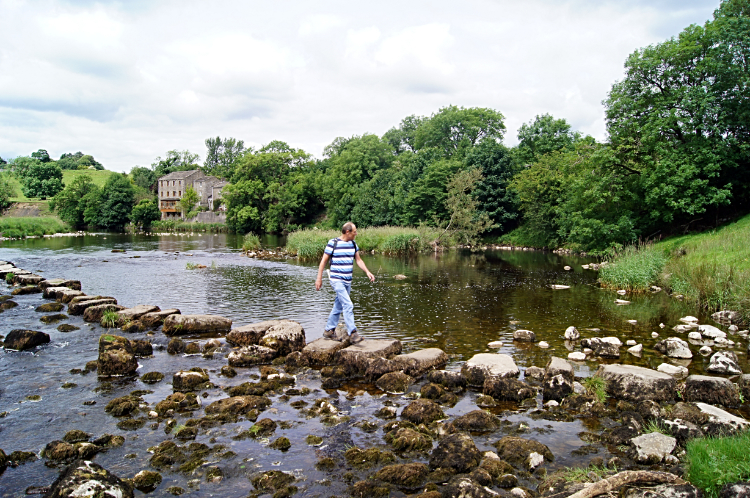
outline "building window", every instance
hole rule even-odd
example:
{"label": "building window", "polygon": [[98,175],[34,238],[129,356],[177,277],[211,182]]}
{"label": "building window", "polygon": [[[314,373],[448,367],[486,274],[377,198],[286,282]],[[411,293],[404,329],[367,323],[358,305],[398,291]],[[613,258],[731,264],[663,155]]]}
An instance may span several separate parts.
{"label": "building window", "polygon": [[178,195],[181,196],[181,191],[178,191]]}
{"label": "building window", "polygon": [[175,195],[176,197],[176,192],[175,191],[172,192],[174,197]]}

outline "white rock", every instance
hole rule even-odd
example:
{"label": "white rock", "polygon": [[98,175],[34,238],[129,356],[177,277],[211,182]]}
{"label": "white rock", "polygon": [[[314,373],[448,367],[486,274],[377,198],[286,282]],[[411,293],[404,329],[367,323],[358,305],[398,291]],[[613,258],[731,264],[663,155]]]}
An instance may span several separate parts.
{"label": "white rock", "polygon": [[573,352],[568,354],[568,359],[576,361],[584,361],[586,358],[586,354],[582,352]]}
{"label": "white rock", "polygon": [[701,347],[699,351],[700,354],[704,356],[707,356],[711,354],[713,349],[706,345],[702,347]]}
{"label": "white rock", "polygon": [[698,328],[697,324],[679,324],[672,328],[677,332],[680,333],[685,333],[689,332]]}
{"label": "white rock", "polygon": [[665,329],[665,325],[664,323],[660,323],[659,326],[659,327],[663,329],[664,327]]}
{"label": "white rock", "polygon": [[573,389],[575,394],[584,394],[586,391],[586,389],[580,382],[574,381],[573,385]]}
{"label": "white rock", "polygon": [[713,424],[718,424],[723,426],[730,430],[735,430],[739,428],[746,428],[750,427],[750,422],[744,419],[731,414],[718,407],[700,402],[694,403],[701,411],[709,416],[709,421]]}
{"label": "white rock", "polygon": [[693,331],[688,334],[688,338],[689,340],[700,341],[702,340],[702,336],[701,333]]}
{"label": "white rock", "polygon": [[632,340],[627,340],[626,343],[627,346],[635,346],[637,343],[637,341],[630,339]]}
{"label": "white rock", "polygon": [[601,338],[601,341],[604,342],[612,344],[619,347],[623,345],[620,339],[616,337],[604,337],[606,338]]}
{"label": "white rock", "polygon": [[676,439],[657,432],[642,435],[632,439],[631,444],[636,448],[636,461],[643,463],[658,463],[664,460],[664,458],[672,452],[676,446]]}
{"label": "white rock", "polygon": [[583,266],[582,264],[582,269],[589,269],[590,266],[586,264],[584,264]]}
{"label": "white rock", "polygon": [[707,337],[712,339],[721,338],[726,338],[727,334],[716,327],[709,325],[699,325],[698,329],[704,337]]}
{"label": "white rock", "polygon": [[558,402],[555,400],[549,400],[543,405],[549,408],[551,407],[555,407],[559,406],[559,402]]}
{"label": "white rock", "polygon": [[661,363],[657,368],[657,371],[670,375],[676,378],[686,378],[689,372],[687,368],[682,366],[677,366],[665,363]]}
{"label": "white rock", "polygon": [[544,456],[536,452],[530,452],[528,459],[528,466],[531,471],[536,468],[544,462]]}
{"label": "white rock", "polygon": [[496,452],[492,451],[487,451],[483,453],[483,458],[487,460],[500,460],[500,458]]}
{"label": "white rock", "polygon": [[626,295],[627,293],[627,291],[625,290],[618,290],[617,293],[619,295]]}
{"label": "white rock", "polygon": [[158,418],[158,416],[159,416],[157,412],[152,410],[151,412],[150,410],[148,414],[149,418]]}
{"label": "white rock", "polygon": [[696,323],[699,321],[698,318],[697,318],[693,316],[688,316],[678,319],[681,321],[685,323]]}
{"label": "white rock", "polygon": [[637,324],[637,320],[631,319],[633,320],[628,320],[626,321],[632,325],[636,325]]}
{"label": "white rock", "polygon": [[728,327],[728,331],[731,333],[737,333],[739,329],[737,325],[731,325]]}
{"label": "white rock", "polygon": [[656,338],[660,336],[659,335],[657,332],[652,332],[651,335],[652,338]]}
{"label": "white rock", "polygon": [[641,356],[641,355],[643,351],[643,346],[642,344],[638,344],[626,350],[631,354],[632,354],[636,356]]}
{"label": "white rock", "polygon": [[[511,496],[515,498],[530,498],[528,494],[524,489],[518,487],[514,487],[510,492]],[[500,496],[499,493],[496,493],[497,496]],[[485,490],[488,488],[484,488]]]}
{"label": "white rock", "polygon": [[502,341],[494,341],[488,344],[489,349],[490,348],[493,348],[498,349],[502,347],[503,343]]}
{"label": "white rock", "polygon": [[569,271],[573,269],[569,266],[564,266],[564,270],[567,271]]}
{"label": "white rock", "polygon": [[568,289],[571,287],[567,285],[554,284],[550,284],[549,287],[554,290],[563,290]]}
{"label": "white rock", "polygon": [[719,337],[714,340],[716,348],[717,347],[727,347],[731,345],[729,341],[727,339]]}
{"label": "white rock", "polygon": [[589,355],[593,353],[593,350],[590,348],[583,348],[582,352],[587,355]]}
{"label": "white rock", "polygon": [[538,344],[539,347],[542,348],[549,348],[549,344],[545,341],[540,341]]}
{"label": "white rock", "polygon": [[566,329],[564,336],[565,340],[576,340],[580,338],[580,333],[575,326],[571,326]]}
{"label": "white rock", "polygon": [[626,305],[630,304],[630,301],[620,299],[616,299],[615,302],[615,304],[620,305]]}

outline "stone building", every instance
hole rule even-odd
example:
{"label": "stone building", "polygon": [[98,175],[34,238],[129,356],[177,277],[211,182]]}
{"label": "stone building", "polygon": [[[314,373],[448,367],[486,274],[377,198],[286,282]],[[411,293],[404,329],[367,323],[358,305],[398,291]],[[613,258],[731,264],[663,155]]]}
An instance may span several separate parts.
{"label": "stone building", "polygon": [[212,211],[214,207],[214,201],[221,198],[221,190],[229,183],[216,177],[206,175],[200,170],[173,172],[158,179],[158,190],[159,208],[162,214],[162,220],[173,219],[182,219],[181,209],[177,203],[182,197],[188,187],[192,187],[199,194],[199,201],[198,205]]}

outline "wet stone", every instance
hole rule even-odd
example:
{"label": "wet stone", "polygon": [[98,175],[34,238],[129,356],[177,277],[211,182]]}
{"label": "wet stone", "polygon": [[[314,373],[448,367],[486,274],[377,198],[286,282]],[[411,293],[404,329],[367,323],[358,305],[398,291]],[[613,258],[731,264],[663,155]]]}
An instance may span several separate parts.
{"label": "wet stone", "polygon": [[550,462],[554,461],[554,456],[547,446],[537,441],[514,436],[506,436],[493,444],[497,449],[498,456],[502,459],[519,468],[530,468],[531,458],[534,454],[540,455]]}
{"label": "wet stone", "polygon": [[536,398],[537,390],[529,386],[524,382],[512,377],[486,377],[483,387],[483,394],[490,396],[499,401],[514,401],[519,402],[531,398]]}
{"label": "wet stone", "polygon": [[130,415],[138,410],[141,400],[137,397],[129,395],[116,398],[109,401],[105,408],[105,412],[117,417]]}
{"label": "wet stone", "polygon": [[167,352],[170,354],[181,354],[185,351],[186,345],[184,341],[178,338],[172,338],[169,342],[167,346]]}
{"label": "wet stone", "polygon": [[686,380],[684,392],[684,397],[686,401],[699,402],[715,405],[732,406],[736,406],[740,404],[740,399],[739,394],[730,380],[725,378],[699,375],[690,375]]}
{"label": "wet stone", "polygon": [[376,385],[382,390],[388,393],[395,394],[400,394],[405,393],[409,386],[413,383],[413,379],[408,375],[402,372],[390,372],[382,376],[377,380]]}
{"label": "wet stone", "polygon": [[397,464],[389,465],[374,474],[372,478],[403,488],[413,489],[421,487],[424,483],[429,472],[428,466],[423,463],[409,463],[405,464]]}
{"label": "wet stone", "polygon": [[209,375],[202,369],[196,367],[188,371],[180,371],[174,374],[172,383],[174,391],[185,392],[194,391],[207,388],[209,383]]}
{"label": "wet stone", "polygon": [[78,280],[54,279],[45,279],[38,284],[40,288],[45,289],[52,287],[61,287],[66,288],[77,291],[81,291],[81,282]]}
{"label": "wet stone", "polygon": [[607,393],[614,398],[632,401],[652,400],[656,402],[673,400],[676,392],[676,381],[672,376],[650,369],[629,365],[612,364],[610,365],[601,365],[595,374],[607,382]]}
{"label": "wet stone", "polygon": [[463,365],[461,372],[462,376],[466,379],[467,384],[473,386],[483,386],[487,377],[507,378],[520,376],[520,372],[512,357],[506,354],[481,353],[474,356]]}
{"label": "wet stone", "polygon": [[439,370],[445,367],[449,358],[440,348],[427,348],[407,354],[402,354],[394,356],[391,360],[395,365],[397,370],[401,371],[413,378],[418,378],[426,372],[433,370]]}
{"label": "wet stone", "polygon": [[156,312],[152,312],[142,315],[139,319],[146,327],[150,328],[154,328],[158,327],[162,325],[166,317],[175,314],[180,314],[180,309],[168,309]]}
{"label": "wet stone", "polygon": [[390,444],[396,451],[403,452],[426,452],[432,449],[433,443],[432,438],[428,435],[408,427],[404,427],[395,429],[387,433],[385,437],[386,442]]}
{"label": "wet stone", "polygon": [[543,399],[560,401],[565,397],[573,393],[574,372],[571,364],[562,358],[556,357],[552,357],[549,361],[546,367],[543,382]]}
{"label": "wet stone", "polygon": [[79,290],[66,289],[56,291],[55,295],[57,300],[63,303],[69,303],[73,298],[78,297],[85,296],[85,293]]}
{"label": "wet stone", "polygon": [[21,295],[25,295],[37,293],[41,293],[42,291],[38,286],[32,285],[28,285],[14,289],[10,294],[14,296]]}
{"label": "wet stone", "polygon": [[0,304],[0,312],[8,310],[16,307],[19,305],[14,301],[10,300],[6,300],[1,303]]}
{"label": "wet stone", "polygon": [[87,307],[83,313],[83,317],[84,321],[89,322],[100,322],[105,313],[109,311],[118,311],[125,308],[124,307],[114,303],[107,303]]}
{"label": "wet stone", "polygon": [[232,351],[228,356],[228,362],[231,367],[246,367],[263,364],[270,364],[278,355],[276,350],[264,346],[256,345],[251,345],[249,346],[245,346],[236,351]]}
{"label": "wet stone", "polygon": [[[83,315],[86,309],[90,307],[108,304],[118,304],[115,298],[102,298],[99,296],[89,299],[77,300],[81,298],[88,298],[92,296],[79,296],[81,297],[73,298],[68,306],[68,313],[72,315]],[[92,321],[98,321],[97,319]]]}
{"label": "wet stone", "polygon": [[65,320],[69,318],[69,316],[64,314],[55,314],[53,315],[44,315],[40,317],[40,321],[46,324],[53,324],[63,320]]}
{"label": "wet stone", "polygon": [[159,382],[164,379],[164,374],[160,372],[147,372],[141,376],[141,381],[147,384],[154,384]]}
{"label": "wet stone", "polygon": [[471,437],[468,434],[458,433],[443,438],[432,452],[429,459],[429,464],[430,468],[435,469],[439,468],[448,469],[458,473],[463,473],[468,472],[480,465],[482,456]]}
{"label": "wet stone", "polygon": [[138,364],[136,360],[134,351],[131,341],[126,338],[107,334],[103,334],[99,340],[99,356],[97,362],[97,371],[99,376],[122,376],[135,374]]}
{"label": "wet stone", "polygon": [[120,325],[129,321],[141,319],[140,318],[144,315],[148,313],[159,312],[160,308],[158,306],[150,305],[137,305],[131,308],[125,308],[118,311],[119,320],[117,325]]}
{"label": "wet stone", "polygon": [[162,477],[160,473],[147,470],[142,470],[133,477],[133,484],[135,488],[144,493],[148,493],[155,490],[162,481]]}
{"label": "wet stone", "polygon": [[19,329],[15,329],[10,331],[4,340],[3,345],[5,349],[10,349],[19,351],[32,349],[37,346],[51,342],[49,334],[37,331]]}
{"label": "wet stone", "polygon": [[46,496],[50,498],[62,498],[74,496],[78,498],[90,498],[110,496],[120,498],[133,498],[134,494],[132,485],[113,474],[99,465],[89,461],[79,461],[68,467],[65,471],[52,485]]}
{"label": "wet stone", "polygon": [[67,432],[63,438],[63,441],[70,443],[74,443],[87,441],[90,439],[91,435],[81,430],[75,429]]}
{"label": "wet stone", "polygon": [[378,340],[366,339],[355,345],[351,345],[337,352],[334,358],[334,363],[343,367],[354,375],[364,375],[370,360],[381,357],[390,358],[401,352],[401,343],[397,340]]}
{"label": "wet stone", "polygon": [[248,413],[252,410],[263,410],[272,404],[269,398],[261,396],[246,395],[248,396],[234,396],[215,401],[206,407],[206,414],[229,413],[239,415],[243,415]]}
{"label": "wet stone", "polygon": [[465,414],[458,417],[446,425],[445,428],[448,432],[458,432],[462,431],[469,432],[492,432],[500,427],[500,420],[494,415],[484,410],[478,409]]}
{"label": "wet stone", "polygon": [[440,406],[436,403],[430,400],[418,399],[408,404],[401,413],[401,417],[413,423],[418,424],[424,423],[428,424],[434,421],[445,418],[445,415]]}
{"label": "wet stone", "polygon": [[37,307],[34,311],[48,313],[52,313],[59,312],[63,310],[65,306],[61,303],[53,302],[55,303],[46,303]]}
{"label": "wet stone", "polygon": [[162,331],[169,336],[179,336],[192,334],[213,333],[230,333],[232,321],[227,318],[215,315],[193,315],[171,314],[164,319]]}

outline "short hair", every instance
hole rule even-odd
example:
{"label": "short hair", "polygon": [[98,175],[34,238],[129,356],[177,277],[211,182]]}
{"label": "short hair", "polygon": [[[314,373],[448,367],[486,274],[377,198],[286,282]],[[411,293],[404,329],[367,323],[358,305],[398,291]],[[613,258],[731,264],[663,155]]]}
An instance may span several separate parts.
{"label": "short hair", "polygon": [[354,231],[355,225],[351,222],[346,222],[342,227],[342,233],[344,234],[352,231],[353,229]]}

